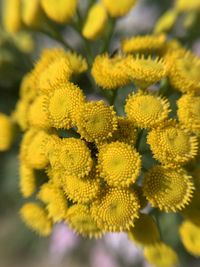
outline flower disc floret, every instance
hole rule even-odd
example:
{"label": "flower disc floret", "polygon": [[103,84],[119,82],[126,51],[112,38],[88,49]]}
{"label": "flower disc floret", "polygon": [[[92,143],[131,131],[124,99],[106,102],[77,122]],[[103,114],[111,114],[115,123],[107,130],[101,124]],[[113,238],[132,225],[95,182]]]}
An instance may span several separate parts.
{"label": "flower disc floret", "polygon": [[91,204],[91,212],[92,216],[95,220],[100,229],[102,229],[106,231],[117,232],[129,230],[131,226],[134,226],[134,222],[137,217],[138,219],[139,213],[139,201],[135,193],[128,189],[112,188],[108,188],[100,197]]}
{"label": "flower disc floret", "polygon": [[167,99],[161,98],[161,97],[141,92],[140,90],[139,92],[131,94],[128,98],[125,106],[125,110],[129,119],[137,126],[141,128],[151,128],[163,123],[168,117],[168,116],[170,112],[170,105]]}
{"label": "flower disc floret", "polygon": [[139,176],[141,168],[141,158],[138,152],[133,148],[129,145],[125,143],[116,141],[118,142],[111,142],[110,144],[106,144],[101,147],[99,151],[98,162],[99,166],[98,167],[100,174],[104,179],[110,186],[121,187],[127,187],[131,184],[134,183]]}
{"label": "flower disc floret", "polygon": [[184,169],[173,169],[165,168],[159,165],[155,165],[153,168],[148,171],[145,175],[143,184],[144,194],[150,203],[154,207],[158,207],[161,211],[171,212],[169,211],[176,212],[181,210],[190,203],[193,195],[194,187],[192,180],[192,177],[188,175]]}

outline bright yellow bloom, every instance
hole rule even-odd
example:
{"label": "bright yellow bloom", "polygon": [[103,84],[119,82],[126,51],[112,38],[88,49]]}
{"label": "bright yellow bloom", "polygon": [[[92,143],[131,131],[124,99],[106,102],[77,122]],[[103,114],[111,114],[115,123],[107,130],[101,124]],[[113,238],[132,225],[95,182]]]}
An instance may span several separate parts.
{"label": "bright yellow bloom", "polygon": [[194,186],[192,181],[192,177],[188,175],[184,169],[173,169],[165,168],[159,165],[156,165],[146,173],[144,179],[143,186],[144,194],[150,203],[153,207],[157,207],[161,210],[168,212],[173,211],[171,212],[176,212],[183,209],[187,205],[189,204],[193,195]]}
{"label": "bright yellow bloom", "polygon": [[96,83],[104,89],[115,89],[119,87],[122,87],[132,82],[131,76],[129,75],[127,67],[127,62],[131,60],[129,56],[125,56],[117,55],[112,58],[109,58],[108,54],[104,54],[96,57],[93,63],[92,70],[92,74],[94,78]]}
{"label": "bright yellow bloom", "polygon": [[77,233],[83,235],[81,236],[92,238],[92,237],[99,238],[102,236],[103,232],[101,228],[99,228],[94,220],[91,215],[90,210],[88,207],[88,206],[80,204],[75,204],[68,209],[68,212],[66,218],[66,222],[69,226],[71,228]]}
{"label": "bright yellow bloom", "polygon": [[197,97],[189,95],[185,94],[187,95],[183,95],[177,102],[178,110],[177,112],[179,121],[188,129],[198,135],[200,135],[200,97]]}
{"label": "bright yellow bloom", "polygon": [[149,215],[140,213],[139,218],[136,220],[135,221],[134,227],[130,229],[129,233],[128,231],[128,236],[130,240],[131,240],[137,244],[142,246],[146,246],[154,244],[160,241],[160,236],[159,231],[157,227],[156,223],[152,217]]}
{"label": "bright yellow bloom", "polygon": [[36,189],[36,175],[33,169],[29,167],[25,164],[22,161],[20,164],[20,190],[23,196],[24,197],[26,198],[31,196],[35,191]]}
{"label": "bright yellow bloom", "polygon": [[198,147],[197,137],[192,135],[185,129],[179,124],[174,121],[169,121],[161,127],[152,129],[148,134],[147,138],[147,142],[150,146],[153,153],[154,158],[158,160],[163,164],[171,167],[184,164],[188,162],[192,159],[197,155]]}
{"label": "bright yellow bloom", "polygon": [[87,18],[83,28],[82,31],[83,36],[88,39],[90,40],[94,40],[98,38],[104,33],[107,21],[107,13],[105,7],[100,3],[95,3],[90,9],[88,12]]}
{"label": "bright yellow bloom", "polygon": [[41,0],[41,4],[45,12],[49,18],[59,23],[64,23],[69,22],[74,15],[76,10],[77,4],[77,0],[56,0],[58,1],[52,0]]}
{"label": "bright yellow bloom", "polygon": [[178,12],[174,9],[170,9],[162,15],[158,20],[156,23],[154,28],[154,32],[157,33],[167,32],[172,29],[176,22],[176,20],[178,16]]}
{"label": "bright yellow bloom", "polygon": [[52,228],[52,222],[48,217],[48,215],[44,208],[43,208],[37,204],[32,202],[24,204],[20,210],[20,214],[22,218],[22,219],[27,226],[28,227],[42,236],[47,236],[51,234]]}
{"label": "bright yellow bloom", "polygon": [[76,114],[81,108],[84,105],[85,97],[81,89],[77,86],[71,83],[67,83],[55,88],[47,95],[45,96],[44,105],[44,109],[47,114],[50,121],[52,125],[56,128],[63,128],[68,129],[72,127],[72,123],[74,119]]}
{"label": "bright yellow bloom", "polygon": [[[48,159],[50,163],[50,167],[52,168],[53,172],[52,174],[50,170],[50,178],[51,180],[53,174],[53,176],[55,175],[53,173],[55,173],[54,170],[57,171],[58,169],[57,167],[56,169],[58,159],[57,156],[60,150],[61,138],[55,134],[51,134],[47,136],[45,143],[45,154]],[[60,176],[63,170],[59,168],[59,169]],[[47,169],[47,173],[48,175],[48,171]],[[55,184],[57,184],[56,182]]]}
{"label": "bright yellow bloom", "polygon": [[115,2],[114,2],[111,0],[102,0],[102,1],[106,8],[109,14],[113,17],[117,17],[126,15],[131,9],[135,4],[136,2],[136,0],[122,0],[124,1],[119,0],[115,0]]}
{"label": "bright yellow bloom", "polygon": [[165,244],[161,242],[158,243],[154,245],[144,247],[144,255],[148,262],[154,266],[159,267],[172,267],[179,265],[178,262],[178,257],[176,253],[172,248]]}
{"label": "bright yellow bloom", "polygon": [[85,58],[81,55],[74,52],[68,51],[67,52],[66,50],[65,55],[68,59],[72,69],[72,74],[79,74],[85,72],[88,68],[87,62]]}
{"label": "bright yellow bloom", "polygon": [[106,144],[100,147],[98,158],[98,168],[101,176],[110,186],[121,187],[127,187],[131,184],[134,183],[139,176],[141,169],[141,158],[138,152],[133,148],[129,145],[125,143],[116,141],[118,142],[111,142],[110,144]]}
{"label": "bright yellow bloom", "polygon": [[158,96],[145,93],[141,91],[136,92],[138,93],[134,93],[130,95],[129,95],[125,106],[125,110],[127,114],[129,119],[137,126],[141,128],[151,128],[163,123],[168,117],[168,115],[170,111],[170,105],[167,99],[162,98]]}
{"label": "bright yellow bloom", "polygon": [[199,257],[200,255],[200,226],[198,226],[187,220],[185,220],[182,224],[179,229],[180,236],[183,244],[187,251],[193,255],[197,257]]}
{"label": "bright yellow bloom", "polygon": [[13,142],[14,138],[14,126],[10,118],[6,115],[2,113],[0,113],[0,151],[4,151],[9,150]]}
{"label": "bright yellow bloom", "polygon": [[199,0],[193,0],[189,1],[185,0],[176,0],[176,3],[175,8],[180,12],[187,12],[200,10],[200,4]]}
{"label": "bright yellow bloom", "polygon": [[129,230],[131,226],[134,226],[135,219],[138,218],[139,212],[139,201],[135,193],[127,189],[113,188],[109,188],[104,192],[102,192],[102,195],[95,201],[91,204],[91,212],[92,216],[95,220],[100,229],[107,231],[115,232],[119,232]]}
{"label": "bright yellow bloom", "polygon": [[[56,186],[60,188],[62,188],[63,184],[63,178],[65,174],[65,170],[61,168],[62,169],[58,169],[51,167],[50,166],[47,170],[47,174],[49,178],[50,182],[51,182]],[[47,149],[48,151],[48,147],[47,145]],[[51,161],[52,161],[51,157],[50,160]],[[55,152],[51,153],[54,154],[54,153]],[[55,156],[54,156],[55,158],[57,157]],[[48,156],[50,156],[49,154]]]}
{"label": "bright yellow bloom", "polygon": [[40,4],[40,0],[22,0],[22,11],[21,9],[22,16],[22,20],[26,26],[31,27],[40,26],[40,25],[42,22],[43,15]]}
{"label": "bright yellow bloom", "polygon": [[2,4],[3,6],[3,25],[6,31],[13,33],[18,32],[21,28],[21,0],[4,0]]}
{"label": "bright yellow bloom", "polygon": [[30,103],[25,100],[22,99],[17,102],[14,112],[12,114],[12,118],[13,122],[14,122],[19,125],[22,131],[23,131],[27,130],[29,125],[28,124],[28,112],[30,107]]}
{"label": "bright yellow bloom", "polygon": [[30,72],[24,76],[20,85],[20,98],[25,101],[29,103],[33,101],[35,98],[37,94],[37,88],[35,83],[35,79],[33,71],[31,72]]}
{"label": "bright yellow bloom", "polygon": [[76,119],[76,125],[81,136],[81,138],[83,138],[90,142],[96,141],[96,142],[100,141],[105,140],[112,136],[113,132],[117,129],[117,117],[115,112],[112,106],[107,106],[104,101],[100,101],[92,102],[88,102],[83,105],[79,112],[77,112]]}
{"label": "bright yellow bloom", "polygon": [[159,51],[163,48],[165,44],[167,39],[165,34],[161,34],[159,35],[152,35],[136,36],[123,40],[121,44],[122,50],[123,52],[128,53],[139,53],[154,52]]}

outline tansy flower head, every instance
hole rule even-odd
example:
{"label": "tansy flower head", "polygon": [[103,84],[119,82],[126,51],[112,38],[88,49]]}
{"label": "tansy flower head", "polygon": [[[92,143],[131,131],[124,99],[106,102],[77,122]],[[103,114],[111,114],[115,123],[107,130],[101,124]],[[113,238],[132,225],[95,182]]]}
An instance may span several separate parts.
{"label": "tansy flower head", "polygon": [[20,167],[20,179],[19,183],[20,185],[20,189],[22,196],[26,198],[29,197],[35,192],[36,188],[36,177],[35,173],[33,169],[29,167],[25,164],[21,162]]}
{"label": "tansy flower head", "polygon": [[176,166],[182,164],[184,164],[192,159],[197,155],[198,145],[197,141],[197,137],[191,135],[188,131],[183,128],[179,124],[174,121],[170,121],[164,125],[160,128],[155,128],[148,133],[147,139],[147,143],[149,144],[155,158],[155,159],[159,160],[162,164],[170,166]]}
{"label": "tansy flower head", "polygon": [[106,144],[101,147],[99,151],[98,163],[99,165],[98,167],[100,174],[110,186],[121,187],[127,187],[131,184],[135,182],[138,177],[140,173],[141,165],[141,159],[139,153],[133,148],[129,145],[125,143],[116,141],[118,142],[111,142],[110,144]]}
{"label": "tansy flower head", "polygon": [[83,93],[79,87],[71,83],[67,83],[55,88],[47,95],[46,96],[43,105],[44,105],[44,109],[47,114],[50,121],[52,125],[53,126],[57,128],[67,128],[67,129],[72,127],[72,122],[75,116],[75,115],[83,105],[85,100],[85,97]]}
{"label": "tansy flower head", "polygon": [[95,3],[90,9],[88,13],[88,15],[82,31],[83,36],[88,39],[90,40],[94,40],[102,35],[103,31],[104,32],[107,21],[107,13],[105,7],[100,3]]}
{"label": "tansy flower head", "polygon": [[72,69],[72,74],[79,74],[86,71],[88,68],[87,62],[85,58],[81,55],[74,52],[68,51],[67,52],[66,50],[65,55],[68,59]]}
{"label": "tansy flower head", "polygon": [[127,114],[129,119],[135,123],[135,125],[141,128],[151,128],[162,123],[163,123],[163,121],[167,119],[170,111],[170,106],[168,100],[160,97],[158,96],[148,94],[141,91],[134,93],[128,97],[125,107],[125,110]]}
{"label": "tansy flower head", "polygon": [[128,189],[112,188],[108,188],[100,197],[91,204],[91,210],[92,216],[95,220],[100,229],[102,229],[106,231],[117,232],[129,230],[134,224],[135,219],[138,218],[139,207],[140,208],[138,199],[135,193]]}
{"label": "tansy flower head", "polygon": [[200,97],[188,95],[186,94],[187,95],[183,95],[177,102],[178,110],[177,112],[179,121],[189,130],[197,134],[198,135],[200,135]]}
{"label": "tansy flower head", "polygon": [[68,210],[66,218],[66,222],[69,226],[71,228],[77,233],[83,235],[81,236],[92,238],[92,237],[99,238],[102,236],[103,232],[101,228],[99,228],[94,220],[91,215],[89,207],[85,205],[81,204],[76,204],[72,206]]}
{"label": "tansy flower head", "polygon": [[170,169],[157,165],[156,164],[153,168],[148,171],[145,175],[143,184],[144,194],[150,203],[153,207],[157,207],[161,210],[168,212],[173,211],[171,212],[176,212],[182,209],[190,203],[193,194],[194,186],[192,181],[192,177],[188,175],[183,169]]}
{"label": "tansy flower head", "polygon": [[45,13],[46,13],[49,18],[59,23],[64,23],[69,22],[74,15],[76,10],[77,4],[77,0],[59,0],[55,2],[55,0],[41,0],[41,4]]}
{"label": "tansy flower head", "polygon": [[102,0],[107,10],[112,17],[117,17],[126,15],[131,9],[135,4],[136,2],[136,0],[126,0],[120,1],[122,0],[116,0],[113,4],[113,1],[111,0]]}
{"label": "tansy flower head", "polygon": [[[50,134],[52,135],[47,135],[47,137],[45,141],[43,149],[44,149],[45,154],[49,161],[52,168],[53,169],[57,171],[57,167],[56,169],[58,159],[57,156],[59,152],[60,148],[61,140],[63,139],[59,138],[56,134]],[[59,169],[60,173],[62,173],[62,169]],[[50,176],[51,179],[51,174],[49,174]],[[48,175],[48,171],[47,169],[47,173]]]}
{"label": "tansy flower head", "polygon": [[4,151],[8,150],[11,146],[13,142],[14,138],[14,126],[9,116],[6,115],[2,113],[0,113],[0,151]]}
{"label": "tansy flower head", "polygon": [[103,140],[107,139],[112,136],[113,132],[117,129],[117,117],[112,106],[107,106],[104,101],[100,100],[102,101],[90,102],[85,103],[79,111],[76,116],[76,124],[78,128],[78,132],[80,133],[81,137],[85,139],[90,142],[97,141],[97,142]]}
{"label": "tansy flower head", "polygon": [[104,89],[115,89],[119,87],[122,87],[126,85],[131,83],[132,80],[128,72],[127,66],[126,66],[128,61],[130,60],[129,56],[125,56],[117,55],[112,58],[109,58],[108,54],[104,54],[96,57],[93,64],[92,69],[92,74],[97,84],[100,86]]}
{"label": "tansy flower head", "polygon": [[29,126],[28,119],[28,112],[30,107],[30,103],[25,100],[21,99],[22,100],[18,100],[18,101],[15,108],[14,112],[12,114],[12,119],[14,123],[18,124],[21,130],[23,131],[27,130]]}
{"label": "tansy flower head", "polygon": [[197,257],[199,257],[200,255],[200,226],[198,226],[194,224],[188,220],[185,220],[182,224],[179,229],[180,236],[183,244],[187,251],[193,255]]}
{"label": "tansy flower head", "polygon": [[20,213],[22,219],[27,226],[42,236],[49,236],[52,230],[52,222],[48,217],[48,215],[44,208],[35,203],[29,202],[31,203],[27,203],[21,208]]}
{"label": "tansy flower head", "polygon": [[149,215],[145,214],[140,214],[138,219],[135,220],[135,223],[133,229],[132,227],[128,233],[128,235],[129,239],[139,245],[146,246],[154,244],[160,241],[160,236],[156,223],[153,218]]}
{"label": "tansy flower head", "polygon": [[[56,186],[60,188],[62,188],[63,184],[63,177],[65,173],[65,170],[61,168],[60,170],[58,167],[58,169],[50,167],[48,168],[47,168],[46,172],[48,176],[50,181]],[[55,157],[56,159],[56,156]],[[51,162],[51,159],[50,160]]]}
{"label": "tansy flower head", "polygon": [[168,267],[177,266],[178,264],[178,257],[176,253],[172,248],[165,244],[161,242],[158,243],[154,245],[146,246],[144,249],[144,256],[150,264],[151,264],[158,267]]}
{"label": "tansy flower head", "polygon": [[166,42],[166,36],[165,34],[161,34],[159,35],[151,35],[137,36],[126,39],[122,41],[121,45],[123,52],[128,53],[138,53],[155,52],[160,51],[164,46]]}
{"label": "tansy flower head", "polygon": [[95,170],[92,170],[89,175],[86,176],[82,178],[79,177],[74,175],[67,175],[65,174],[62,179],[63,181],[63,186],[62,184],[63,189],[66,194],[67,197],[74,202],[81,203],[86,203],[90,202],[97,197],[98,194],[100,190],[100,181],[97,177]]}
{"label": "tansy flower head", "polygon": [[91,153],[85,142],[79,139],[73,138],[64,138],[60,144],[59,149],[58,151],[55,151],[57,158],[57,163],[58,167],[60,166],[65,169],[65,175],[72,175],[80,177],[83,177],[89,173],[92,167],[93,163],[91,156]]}
{"label": "tansy flower head", "polygon": [[33,71],[31,72],[30,72],[24,76],[20,85],[20,98],[29,103],[31,103],[35,98],[37,94],[37,88],[35,83],[35,79]]}
{"label": "tansy flower head", "polygon": [[21,0],[6,0],[2,2],[3,8],[3,25],[6,31],[13,33],[18,32],[21,28]]}

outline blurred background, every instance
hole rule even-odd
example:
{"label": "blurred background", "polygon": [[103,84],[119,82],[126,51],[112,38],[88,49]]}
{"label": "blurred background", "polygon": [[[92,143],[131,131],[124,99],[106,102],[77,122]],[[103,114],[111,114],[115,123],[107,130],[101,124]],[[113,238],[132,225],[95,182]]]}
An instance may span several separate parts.
{"label": "blurred background", "polygon": [[[20,194],[18,186],[18,161],[19,139],[9,152],[4,153],[0,152],[0,267],[45,267],[47,266],[66,267],[146,267],[150,266],[144,261],[141,249],[137,247],[127,239],[126,234],[108,234],[101,240],[88,240],[77,236],[63,224],[58,224],[54,229],[52,236],[48,238],[41,238],[24,226],[17,212],[21,206],[23,201]],[[24,33],[20,36],[14,36],[7,34],[0,26],[0,111],[10,115],[18,98],[18,91],[20,82],[24,74],[30,70],[35,60],[38,56],[42,48],[58,45],[48,37],[40,33],[34,33],[30,34]],[[154,25],[158,18],[173,4],[173,0],[140,0],[136,7],[129,14],[118,21],[115,31],[115,37],[112,42],[113,51],[119,44],[119,40],[126,36],[130,36],[147,33],[151,33]],[[173,214],[164,214],[158,218],[163,234],[164,241],[176,248],[181,260],[181,267],[200,267],[200,260],[196,259],[185,252],[180,242],[177,229],[180,218]],[[78,36],[67,27],[63,32],[64,36],[73,47],[80,48],[80,41]],[[184,41],[184,39],[188,34],[185,29],[178,24],[174,30],[177,36]],[[200,39],[196,38],[197,42],[191,42],[192,49],[198,54],[200,54]],[[128,87],[124,94],[118,99],[119,103],[123,100],[129,91]],[[197,26],[191,35],[200,36],[198,26]],[[80,0],[82,6],[84,7],[86,0]]]}

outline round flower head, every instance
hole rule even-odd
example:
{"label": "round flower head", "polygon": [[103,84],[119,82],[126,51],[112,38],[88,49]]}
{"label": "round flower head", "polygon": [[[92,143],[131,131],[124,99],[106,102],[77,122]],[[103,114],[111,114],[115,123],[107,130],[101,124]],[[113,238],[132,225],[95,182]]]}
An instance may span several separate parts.
{"label": "round flower head", "polygon": [[111,0],[103,0],[103,4],[104,4],[109,14],[113,17],[118,17],[126,15],[131,9],[135,4],[136,2],[136,0],[126,0],[120,1],[122,0],[116,0],[113,4],[113,1]]}
{"label": "round flower head", "polygon": [[64,23],[69,22],[74,15],[76,11],[77,5],[77,0],[57,0],[55,3],[55,0],[41,0],[41,4],[44,11],[50,19],[51,19],[58,23]]}
{"label": "round flower head", "polygon": [[196,57],[192,54],[187,52],[184,56],[180,57],[173,61],[173,63],[169,69],[169,75],[170,81],[175,88],[180,91],[184,93],[186,93],[199,94],[200,88],[200,79],[199,75],[200,69],[200,59]]}
{"label": "round flower head", "polygon": [[141,128],[151,128],[163,123],[163,121],[167,119],[170,111],[170,105],[167,99],[162,98],[158,96],[148,94],[141,91],[134,93],[128,97],[125,107],[125,110],[127,114],[129,119],[135,123],[135,125]]}
{"label": "round flower head", "polygon": [[48,215],[44,208],[35,203],[30,202],[22,206],[21,211],[20,209],[20,214],[22,218],[22,219],[27,226],[42,236],[49,236],[52,230],[52,222],[48,217]]}
{"label": "round flower head", "polygon": [[2,11],[3,16],[3,20],[2,22],[4,27],[7,32],[14,33],[18,32],[21,28],[21,11],[20,13],[21,7],[21,1],[19,0],[5,0],[7,1],[3,1],[2,6],[3,4],[2,10],[3,8],[3,13]]}
{"label": "round flower head", "polygon": [[111,142],[110,144],[106,144],[100,147],[98,159],[98,167],[100,174],[104,179],[110,186],[121,187],[127,187],[131,184],[134,183],[139,176],[141,168],[141,158],[138,152],[133,148],[129,145],[125,143],[116,141],[118,142]]}
{"label": "round flower head", "polygon": [[158,33],[167,32],[171,30],[175,24],[178,16],[178,13],[176,9],[172,8],[165,12],[158,20],[155,25],[154,29],[154,33]]}
{"label": "round flower head", "polygon": [[20,155],[21,160],[27,164],[27,166],[37,169],[42,169],[46,167],[49,161],[44,151],[44,144],[48,136],[47,132],[42,131],[38,131],[34,129],[30,129],[30,130],[26,132],[23,138],[23,140],[21,144],[21,148]]}
{"label": "round flower head", "polygon": [[107,139],[112,136],[113,132],[117,129],[117,117],[112,106],[107,106],[104,101],[101,100],[101,101],[85,103],[77,114],[76,117],[76,124],[78,128],[78,132],[80,133],[81,137],[85,139],[89,142],[91,142],[96,141],[96,142]]}
{"label": "round flower head", "polygon": [[197,257],[199,257],[200,255],[200,226],[198,226],[194,224],[188,220],[185,220],[182,224],[179,229],[180,236],[183,244],[187,251],[193,255]]}
{"label": "round flower head", "polygon": [[188,175],[184,169],[172,169],[166,168],[156,165],[146,173],[144,179],[143,186],[144,194],[149,202],[153,207],[157,207],[161,210],[168,212],[172,211],[173,212],[177,212],[178,210],[182,210],[185,206],[189,204],[193,195],[194,186],[192,181],[192,177]]}
{"label": "round flower head", "polygon": [[47,95],[46,95],[45,99],[43,103],[45,112],[46,112],[51,123],[55,128],[67,128],[67,129],[71,128],[73,120],[74,120],[76,114],[83,105],[85,100],[85,97],[81,89],[75,85],[71,83],[67,83],[67,84],[54,88],[54,90]]}
{"label": "round flower head", "polygon": [[60,166],[65,169],[65,175],[72,175],[80,177],[83,177],[87,175],[90,171],[92,167],[93,163],[93,161],[91,157],[91,153],[85,142],[79,139],[73,138],[64,138],[60,144],[59,149],[55,151],[57,159],[57,164],[58,168]]}
{"label": "round flower head", "polygon": [[105,7],[100,3],[95,3],[89,10],[86,21],[83,28],[82,33],[84,37],[90,40],[94,40],[101,36],[104,31],[105,31],[105,27],[107,22],[107,13]]}
{"label": "round flower head", "polygon": [[41,95],[37,97],[36,97],[32,104],[31,104],[29,109],[28,112],[28,121],[30,126],[35,128],[42,129],[47,129],[51,127],[51,125],[48,117],[46,112],[45,112],[43,108],[43,104],[46,98],[45,99],[45,95]]}
{"label": "round flower head", "polygon": [[30,197],[35,191],[36,189],[36,176],[34,170],[22,162],[20,164],[20,190],[23,197],[26,198]]}
{"label": "round flower head", "polygon": [[58,222],[63,221],[61,220],[65,219],[67,212],[68,209],[67,200],[62,190],[52,183],[45,183],[40,189],[39,193],[38,194],[38,198],[47,204],[47,209],[49,218],[51,218],[55,223]]}
{"label": "round flower head", "polygon": [[158,35],[148,35],[131,37],[131,38],[123,40],[121,44],[122,50],[123,52],[128,53],[140,53],[153,52],[160,51],[164,46],[166,42],[166,36],[165,34],[162,34]]}
{"label": "round flower head", "polygon": [[177,0],[175,3],[175,8],[180,12],[187,12],[200,10],[200,2],[197,0],[193,0],[189,1],[185,0]]}
{"label": "round flower head", "polygon": [[144,252],[144,256],[148,262],[154,266],[161,267],[170,267],[179,265],[178,262],[178,257],[176,253],[172,248],[165,244],[161,242],[158,243],[154,245],[146,246],[145,245]]}
{"label": "round flower head", "polygon": [[129,233],[128,231],[128,236],[130,240],[131,240],[137,244],[142,246],[146,246],[154,244],[160,241],[160,236],[156,223],[153,218],[149,215],[145,214],[140,214],[138,219],[136,220],[135,221],[134,227],[130,229]]}
{"label": "round flower head", "polygon": [[122,87],[132,82],[131,76],[129,75],[127,67],[127,63],[130,59],[129,56],[124,57],[119,55],[114,56],[113,58],[109,58],[108,54],[104,54],[96,57],[93,64],[92,69],[92,74],[94,78],[96,83],[104,89],[115,89],[119,87]]}
{"label": "round flower head", "polygon": [[189,95],[185,94],[187,95],[183,95],[177,102],[178,110],[177,112],[180,123],[181,123],[189,130],[197,134],[198,135],[200,135],[200,97],[197,97]]}
{"label": "round flower head", "polygon": [[150,146],[153,153],[154,158],[158,160],[163,164],[171,167],[187,163],[197,155],[198,145],[197,141],[197,137],[193,136],[186,130],[174,121],[167,122],[162,128],[155,128],[149,132],[147,138],[147,142]]}
{"label": "round flower head", "polygon": [[65,55],[68,59],[72,69],[72,74],[79,74],[85,72],[88,68],[87,62],[85,58],[81,57],[83,56],[74,52],[68,51],[67,52],[66,50]]}
{"label": "round flower head", "polygon": [[8,150],[11,146],[13,142],[14,138],[14,129],[13,124],[10,118],[6,115],[2,113],[0,113],[0,151],[4,151]]}
{"label": "round flower head", "polygon": [[88,175],[82,178],[79,177],[74,175],[64,175],[62,179],[63,183],[62,187],[68,198],[74,202],[81,203],[86,203],[90,202],[97,197],[98,194],[100,190],[100,182],[95,173],[95,170],[92,170]]}
{"label": "round flower head", "polygon": [[129,230],[131,226],[134,226],[134,222],[137,217],[138,219],[139,208],[140,208],[139,204],[139,200],[134,192],[127,189],[113,188],[109,188],[103,192],[101,196],[91,204],[91,213],[96,222],[100,229],[102,229],[106,231],[117,232]]}
{"label": "round flower head", "polygon": [[63,182],[63,177],[65,173],[65,170],[61,168],[56,169],[56,168],[49,167],[46,172],[48,177],[49,177],[50,182],[51,182],[57,187],[62,188]]}
{"label": "round flower head", "polygon": [[[45,147],[44,151],[46,156],[48,159],[50,163],[50,167],[54,170],[55,170],[54,174],[58,169],[60,173],[61,174],[63,170],[59,168],[59,169],[55,166],[57,166],[57,162],[58,160],[57,156],[60,150],[60,146],[61,142],[62,139],[57,136],[58,135],[52,134],[53,135],[48,135],[45,141]],[[47,174],[50,175],[49,179],[50,177],[51,179],[51,174],[48,174],[48,169],[47,172]]]}
{"label": "round flower head", "polygon": [[150,56],[147,58],[144,57],[144,55],[141,56],[137,54],[137,55],[127,62],[127,70],[129,77],[141,86],[146,87],[152,84],[156,83],[167,76],[167,67],[163,59],[157,58],[159,57],[153,58]]}
{"label": "round flower head", "polygon": [[91,238],[96,237],[94,238],[99,238],[102,236],[103,232],[101,228],[99,228],[94,220],[91,215],[89,207],[85,205],[81,204],[75,204],[68,209],[68,212],[66,218],[66,222],[69,226],[71,228],[77,233],[82,235],[82,236]]}

